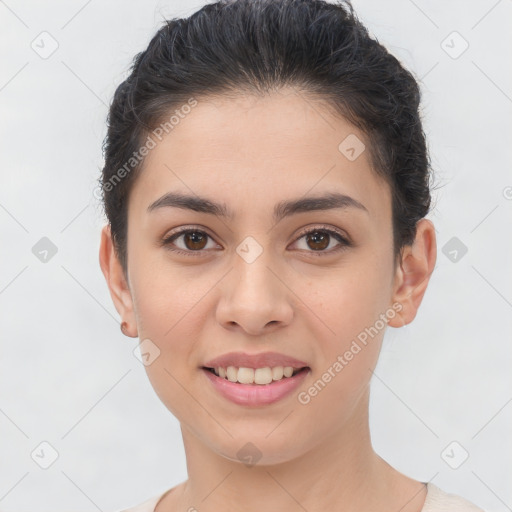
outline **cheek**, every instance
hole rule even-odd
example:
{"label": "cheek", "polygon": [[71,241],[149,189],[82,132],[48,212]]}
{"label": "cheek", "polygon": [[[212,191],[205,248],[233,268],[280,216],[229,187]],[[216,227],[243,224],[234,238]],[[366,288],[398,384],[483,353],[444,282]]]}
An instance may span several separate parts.
{"label": "cheek", "polygon": [[205,325],[210,325],[208,318],[212,313],[214,307],[211,301],[212,290],[218,282],[218,275],[198,275],[198,267],[174,269],[167,265],[146,264],[137,266],[135,258],[131,261],[138,273],[133,276],[132,285],[140,340],[148,339],[155,345],[158,356],[151,364],[145,367],[149,379],[155,391],[161,400],[177,418],[186,418],[190,412],[190,396],[186,391],[189,382],[199,375],[199,357],[201,353],[200,341],[205,339]]}
{"label": "cheek", "polygon": [[195,279],[182,273],[165,277],[160,273],[152,271],[134,282],[134,294],[136,298],[136,314],[140,340],[149,339],[156,348],[158,355],[150,365],[144,366],[152,386],[162,402],[179,420],[185,420],[190,416],[191,398],[188,392],[190,381],[198,371],[198,341],[202,338],[201,334],[208,311],[204,308],[209,307],[205,298],[210,287],[205,280]]}
{"label": "cheek", "polygon": [[206,301],[201,300],[205,293],[192,292],[188,289],[173,288],[172,293],[167,290],[156,287],[150,289],[148,282],[138,297],[137,322],[141,327],[139,331],[140,339],[150,339],[157,347],[159,351],[158,365],[166,368],[178,378],[182,379],[190,377],[190,371],[194,370],[198,363],[197,359],[199,347],[195,346],[202,337],[201,333],[204,329],[205,320],[208,313],[205,309]]}
{"label": "cheek", "polygon": [[329,414],[332,418],[331,425],[341,426],[358,405],[368,386],[378,359],[387,323],[379,316],[386,311],[385,293],[381,292],[384,281],[380,282],[377,275],[353,273],[350,277],[342,276],[330,283],[328,291],[316,289],[309,295],[312,309],[321,322],[309,323],[317,348],[316,366],[311,381],[298,392],[297,401],[306,408],[312,408],[307,412],[313,417]]}
{"label": "cheek", "polygon": [[389,299],[389,290],[386,286],[390,277],[379,266],[361,262],[361,268],[353,267],[331,273],[330,280],[323,282],[317,280],[302,291],[309,307],[310,328],[314,329],[313,336],[318,348],[317,366],[314,377],[320,380],[316,389],[311,389],[311,396],[318,396],[317,403],[327,405],[331,399],[340,404],[351,402],[366,387],[371,378],[371,371],[375,368],[387,324],[381,315],[387,311]]}
{"label": "cheek", "polygon": [[215,276],[210,276],[200,270],[198,266],[174,266],[166,258],[163,250],[144,250],[134,247],[130,262],[131,270],[132,292],[134,296],[134,305],[138,323],[142,327],[144,336],[152,338],[163,344],[163,349],[172,344],[177,337],[184,336],[187,328],[192,328],[194,323],[190,321],[196,308],[216,282]]}
{"label": "cheek", "polygon": [[367,327],[372,326],[388,306],[390,294],[389,277],[378,265],[373,265],[362,263],[333,271],[329,275],[318,276],[299,288],[301,296],[305,298],[305,303],[321,322],[324,326],[324,338],[328,338],[327,334],[330,333],[332,339],[336,344],[343,343],[356,336]]}

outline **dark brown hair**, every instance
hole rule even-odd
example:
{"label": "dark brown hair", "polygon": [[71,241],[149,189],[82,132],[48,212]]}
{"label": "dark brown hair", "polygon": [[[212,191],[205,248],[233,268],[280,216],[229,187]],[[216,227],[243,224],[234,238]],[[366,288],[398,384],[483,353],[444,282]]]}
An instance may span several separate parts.
{"label": "dark brown hair", "polygon": [[100,183],[105,212],[110,225],[115,249],[126,275],[127,207],[131,187],[142,169],[141,147],[149,140],[147,136],[177,109],[205,96],[229,96],[243,93],[264,94],[284,86],[293,86],[297,91],[322,100],[335,112],[343,116],[364,133],[370,143],[369,151],[373,168],[390,186],[392,198],[392,219],[395,263],[401,249],[414,241],[417,221],[426,216],[431,204],[430,186],[431,168],[419,111],[420,91],[416,80],[385,47],[372,37],[357,18],[350,1],[331,3],[320,0],[223,0],[205,6],[187,18],[167,20],[150,41],[148,48],[134,57],[129,76],[116,89],[108,116],[108,130],[103,146],[105,161]]}

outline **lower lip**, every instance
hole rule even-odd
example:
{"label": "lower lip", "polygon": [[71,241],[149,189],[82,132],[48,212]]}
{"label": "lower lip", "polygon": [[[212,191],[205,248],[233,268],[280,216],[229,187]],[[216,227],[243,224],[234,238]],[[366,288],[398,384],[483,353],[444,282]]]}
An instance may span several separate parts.
{"label": "lower lip", "polygon": [[258,406],[271,404],[280,400],[292,393],[304,380],[306,376],[311,370],[307,368],[290,377],[264,385],[234,383],[224,378],[219,377],[210,371],[203,368],[201,370],[211,382],[216,390],[223,396],[229,400],[239,405],[252,406]]}

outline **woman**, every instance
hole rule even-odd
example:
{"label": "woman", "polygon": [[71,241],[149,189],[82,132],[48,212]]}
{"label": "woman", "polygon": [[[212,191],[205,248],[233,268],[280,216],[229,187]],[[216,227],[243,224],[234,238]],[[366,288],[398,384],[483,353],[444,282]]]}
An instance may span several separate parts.
{"label": "woman", "polygon": [[398,328],[414,320],[436,262],[435,228],[427,216],[430,206],[430,166],[419,112],[420,91],[414,78],[358,21],[349,3],[330,4],[319,0],[236,0],[209,4],[188,18],[168,21],[135,59],[130,76],[117,88],[110,110],[101,183],[108,222],[101,235],[100,263],[126,335],[140,338],[141,356],[156,394],[181,423],[189,479],[130,510],[135,511],[308,510],[432,512],[442,510],[479,511],[478,507],[429,483],[413,480],[390,466],[371,447],[368,412],[370,383],[387,325]]}

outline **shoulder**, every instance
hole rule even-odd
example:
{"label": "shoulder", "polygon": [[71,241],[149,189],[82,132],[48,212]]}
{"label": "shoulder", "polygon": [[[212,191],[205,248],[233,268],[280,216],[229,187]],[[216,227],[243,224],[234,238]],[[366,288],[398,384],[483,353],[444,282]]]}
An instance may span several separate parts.
{"label": "shoulder", "polygon": [[154,496],[135,506],[130,508],[121,510],[116,512],[154,512],[156,505],[163,495],[164,494],[159,494],[161,495]]}
{"label": "shoulder", "polygon": [[427,485],[427,493],[426,500],[422,509],[421,512],[485,512],[484,510],[460,496],[446,492],[429,482]]}

